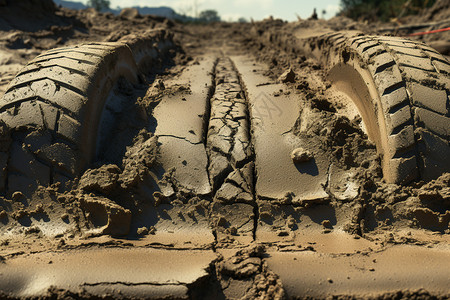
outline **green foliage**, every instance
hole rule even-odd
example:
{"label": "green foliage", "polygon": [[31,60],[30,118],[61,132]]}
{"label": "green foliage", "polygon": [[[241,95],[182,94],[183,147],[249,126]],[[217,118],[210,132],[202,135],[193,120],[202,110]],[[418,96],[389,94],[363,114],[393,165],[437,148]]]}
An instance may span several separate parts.
{"label": "green foliage", "polygon": [[221,19],[216,10],[206,10],[199,13],[199,21],[208,23],[215,22],[220,22]]}
{"label": "green foliage", "polygon": [[87,2],[87,6],[92,7],[98,11],[100,11],[105,10],[110,8],[110,0],[88,0]]}
{"label": "green foliage", "polygon": [[379,20],[384,21],[388,21],[393,18],[397,18],[418,13],[425,8],[430,7],[434,4],[435,0],[341,0],[341,12],[340,14],[356,20],[361,20],[374,21]]}

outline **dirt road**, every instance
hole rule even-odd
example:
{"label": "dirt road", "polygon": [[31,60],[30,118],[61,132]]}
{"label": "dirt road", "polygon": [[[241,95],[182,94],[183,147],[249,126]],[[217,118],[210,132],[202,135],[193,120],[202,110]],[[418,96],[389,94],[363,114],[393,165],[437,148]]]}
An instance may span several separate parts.
{"label": "dirt road", "polygon": [[[148,17],[120,18],[92,11],[78,12],[55,10],[58,26],[73,26],[67,31],[54,30],[41,39],[23,27],[19,33],[2,30],[0,70],[4,93],[0,101],[0,161],[2,165],[0,209],[0,293],[7,298],[93,298],[98,297],[168,299],[302,299],[335,297],[349,299],[413,298],[448,299],[450,195],[449,138],[449,63],[446,57],[422,43],[399,38],[375,36],[349,30],[347,20],[291,22],[270,19],[252,24],[181,25]],[[29,49],[11,48],[11,42],[28,40]],[[54,49],[53,40],[63,47]]]}

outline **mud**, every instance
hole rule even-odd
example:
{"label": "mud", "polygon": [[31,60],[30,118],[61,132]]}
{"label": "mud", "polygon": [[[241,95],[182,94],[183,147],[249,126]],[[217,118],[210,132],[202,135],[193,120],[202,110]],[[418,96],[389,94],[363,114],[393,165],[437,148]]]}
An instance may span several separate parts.
{"label": "mud", "polygon": [[[270,19],[250,24],[183,25],[126,10],[118,17],[89,10],[77,12],[55,7],[48,1],[35,4],[37,20],[27,19],[28,13],[18,3],[6,1],[7,10],[0,11],[0,96],[14,76],[30,59],[48,49],[91,41],[125,41],[133,39],[129,34],[153,28],[164,28],[175,32],[176,47],[134,83],[122,79],[114,86],[113,121],[102,126],[95,160],[77,176],[42,184],[30,194],[26,187],[0,197],[0,291],[4,298],[74,298],[237,299],[360,299],[403,298],[444,299],[450,295],[447,284],[449,275],[450,172],[435,179],[404,184],[387,183],[383,176],[382,159],[355,104],[333,84],[326,65],[302,51],[295,39],[311,39],[331,30],[361,31],[372,34],[378,29],[340,17],[326,21],[301,20],[291,23]],[[1,123],[0,161],[8,161],[8,151],[14,147],[25,153],[32,145],[20,145],[16,140],[22,133]],[[31,143],[41,138],[42,132],[34,131],[25,139]],[[422,17],[430,22],[436,13],[431,11]]]}

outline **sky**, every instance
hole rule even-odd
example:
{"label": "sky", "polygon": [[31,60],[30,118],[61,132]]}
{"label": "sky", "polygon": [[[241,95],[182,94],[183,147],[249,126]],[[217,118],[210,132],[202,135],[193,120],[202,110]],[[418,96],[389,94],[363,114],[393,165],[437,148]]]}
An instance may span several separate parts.
{"label": "sky", "polygon": [[322,18],[322,10],[326,10],[325,18],[333,17],[339,10],[339,6],[340,0],[164,0],[111,0],[111,8],[137,6],[147,6],[151,7],[166,6],[173,8],[178,13],[194,16],[196,6],[198,12],[209,9],[217,10],[223,21],[235,21],[242,17],[248,20],[252,18],[255,20],[260,20],[272,15],[275,18],[280,18],[284,20],[291,21],[297,20],[297,15],[304,19],[308,18],[316,7],[318,16]]}

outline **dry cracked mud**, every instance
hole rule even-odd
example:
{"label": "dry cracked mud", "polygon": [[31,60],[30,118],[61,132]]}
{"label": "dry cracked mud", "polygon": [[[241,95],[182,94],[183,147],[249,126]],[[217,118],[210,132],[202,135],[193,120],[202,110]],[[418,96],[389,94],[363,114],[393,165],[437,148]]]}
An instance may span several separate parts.
{"label": "dry cracked mud", "polygon": [[[19,22],[0,15],[0,23],[10,26],[0,30],[0,94],[0,192],[0,293],[2,298],[83,298],[210,299],[445,299],[449,297],[450,223],[449,112],[449,63],[446,57],[424,44],[399,38],[366,36],[374,30],[342,19],[290,22],[272,19],[246,24],[185,25],[126,12],[120,17],[95,12],[58,9],[45,0],[34,9],[49,18],[47,23],[34,20]],[[16,5],[6,1],[9,12],[18,14]],[[40,24],[41,31],[29,30],[30,24]],[[51,33],[44,30],[48,24],[56,24]]]}

